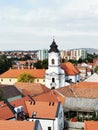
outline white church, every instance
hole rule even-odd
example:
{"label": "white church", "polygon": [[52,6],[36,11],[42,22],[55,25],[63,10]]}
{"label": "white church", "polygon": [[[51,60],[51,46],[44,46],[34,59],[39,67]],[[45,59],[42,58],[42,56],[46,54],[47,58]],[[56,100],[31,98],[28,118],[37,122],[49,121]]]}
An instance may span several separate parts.
{"label": "white church", "polygon": [[60,60],[60,53],[58,49],[58,45],[57,47],[55,40],[53,38],[53,41],[48,52],[48,69],[46,70],[45,79],[45,84],[48,88],[52,89],[56,89],[57,88],[66,86],[70,84],[70,82],[75,83],[80,81],[80,74],[76,67],[71,63],[69,62],[65,63],[61,63]]}

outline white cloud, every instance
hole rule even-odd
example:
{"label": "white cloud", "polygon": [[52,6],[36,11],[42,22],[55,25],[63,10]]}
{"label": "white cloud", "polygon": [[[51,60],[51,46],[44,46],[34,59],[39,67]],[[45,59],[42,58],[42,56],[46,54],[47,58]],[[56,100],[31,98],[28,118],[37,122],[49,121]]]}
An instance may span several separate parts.
{"label": "white cloud", "polygon": [[[60,0],[54,0],[59,6],[56,7],[58,8],[47,8],[43,6],[39,8],[29,8],[25,10],[24,8],[19,8],[7,7],[0,9],[0,35],[2,38],[0,39],[0,43],[2,42],[6,43],[4,42],[10,43],[11,41],[17,43],[15,42],[19,43],[19,39],[22,43],[28,40],[31,43],[30,39],[31,40],[33,41],[37,40],[33,37],[49,37],[54,35],[57,37],[70,37],[74,36],[76,37],[85,36],[89,37],[98,36],[98,1],[96,0]],[[29,3],[30,1],[32,5],[37,2],[35,1],[29,0]],[[28,38],[23,38],[23,37],[27,37]],[[40,43],[40,38],[39,41]]]}

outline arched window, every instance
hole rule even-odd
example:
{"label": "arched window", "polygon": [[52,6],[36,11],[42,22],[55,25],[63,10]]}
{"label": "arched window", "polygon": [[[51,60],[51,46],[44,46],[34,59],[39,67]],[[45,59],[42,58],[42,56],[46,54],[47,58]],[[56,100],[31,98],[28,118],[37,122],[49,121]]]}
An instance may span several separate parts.
{"label": "arched window", "polygon": [[55,60],[53,58],[52,60],[52,64],[55,64]]}

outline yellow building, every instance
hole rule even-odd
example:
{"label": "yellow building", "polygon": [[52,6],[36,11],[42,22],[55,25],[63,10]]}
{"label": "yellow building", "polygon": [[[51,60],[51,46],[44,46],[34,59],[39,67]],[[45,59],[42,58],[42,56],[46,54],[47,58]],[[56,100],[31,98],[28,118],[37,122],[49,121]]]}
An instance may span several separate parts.
{"label": "yellow building", "polygon": [[26,73],[31,75],[34,79],[34,83],[40,83],[45,84],[45,71],[47,70],[43,69],[9,69],[9,70],[0,75],[0,83],[3,84],[11,85],[15,84],[18,80],[18,78],[20,75],[21,74]]}

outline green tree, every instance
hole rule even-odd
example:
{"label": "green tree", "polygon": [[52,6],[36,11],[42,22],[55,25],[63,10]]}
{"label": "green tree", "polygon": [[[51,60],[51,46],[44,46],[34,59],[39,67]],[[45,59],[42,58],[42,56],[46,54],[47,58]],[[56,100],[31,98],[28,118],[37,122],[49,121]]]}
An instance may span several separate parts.
{"label": "green tree", "polygon": [[48,69],[48,59],[46,59],[42,61],[42,68],[47,69]]}
{"label": "green tree", "polygon": [[94,70],[96,72],[98,72],[98,66],[96,66]]}
{"label": "green tree", "polygon": [[42,69],[42,61],[38,60],[40,61],[37,61],[35,64],[34,62],[34,67],[38,69]]}
{"label": "green tree", "polygon": [[46,59],[42,61],[40,60],[35,63],[34,62],[34,67],[36,67],[38,69],[47,69],[48,67],[48,59]]}
{"label": "green tree", "polygon": [[79,58],[78,63],[82,63],[83,62],[82,58]]}
{"label": "green tree", "polygon": [[69,59],[68,62],[72,62],[71,63],[76,65],[78,63],[77,60],[71,59]]}
{"label": "green tree", "polygon": [[6,59],[8,58],[4,55],[0,55],[0,74],[6,71],[11,67],[12,67],[12,63],[10,59]]}
{"label": "green tree", "polygon": [[33,76],[29,75],[31,74],[25,73],[21,73],[23,74],[20,74],[18,78],[18,82],[33,82],[34,80]]}
{"label": "green tree", "polygon": [[3,100],[3,97],[2,99],[3,95],[3,92],[0,88],[0,100]]}

